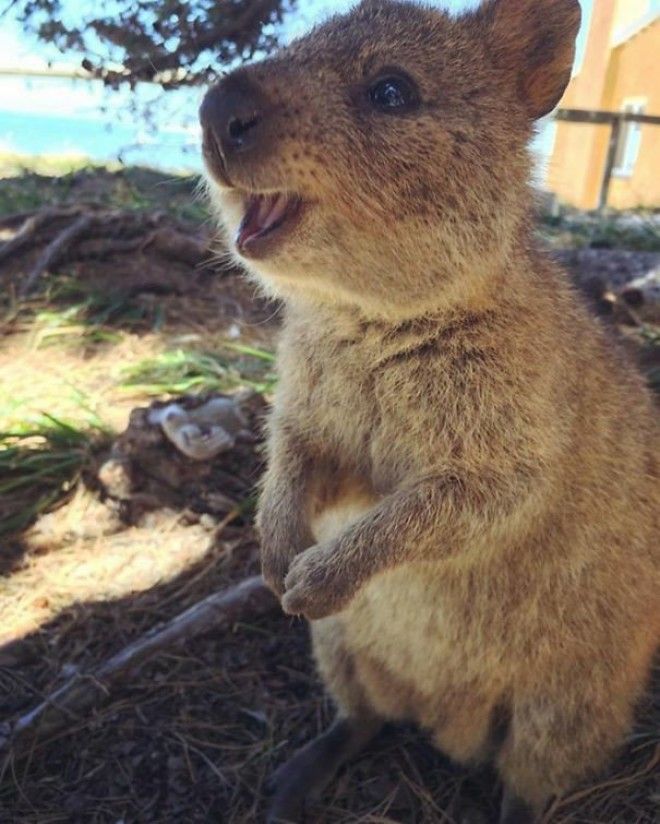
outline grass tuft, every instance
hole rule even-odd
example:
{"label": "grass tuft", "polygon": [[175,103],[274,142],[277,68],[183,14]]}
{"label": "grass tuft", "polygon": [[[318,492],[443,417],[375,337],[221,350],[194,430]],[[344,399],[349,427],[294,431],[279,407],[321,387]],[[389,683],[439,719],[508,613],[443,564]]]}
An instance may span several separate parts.
{"label": "grass tuft", "polygon": [[136,331],[147,328],[156,331],[164,324],[164,312],[158,305],[151,307],[142,304],[131,295],[119,291],[105,292],[95,288],[70,276],[62,275],[53,278],[44,296],[38,302],[30,302],[17,306],[14,314],[30,325],[33,331],[32,345],[37,348],[55,343],[92,344],[115,343],[121,340],[125,331]]}
{"label": "grass tuft", "polygon": [[226,344],[226,348],[243,356],[237,359],[218,354],[180,348],[164,352],[154,358],[145,360],[125,370],[121,386],[124,391],[151,396],[157,396],[232,390],[241,387],[248,387],[265,394],[272,390],[275,380],[272,368],[274,357],[272,353],[253,347],[236,344]]}
{"label": "grass tuft", "polygon": [[0,431],[0,535],[15,533],[29,525],[33,519],[66,500],[74,490],[83,470],[97,450],[109,441],[109,432],[96,420],[84,426],[67,422],[47,413],[43,413],[36,420],[23,422],[5,431]]}
{"label": "grass tuft", "polygon": [[648,211],[642,210],[621,212],[611,211],[604,214],[597,212],[581,212],[567,207],[558,215],[542,215],[538,230],[546,242],[556,248],[622,249],[640,252],[660,252],[660,218],[657,211]]}
{"label": "grass tuft", "polygon": [[78,202],[93,201],[112,207],[133,210],[154,209],[163,210],[179,219],[200,223],[208,219],[208,212],[204,199],[193,197],[199,180],[197,175],[168,173],[140,166],[124,166],[118,163],[97,164],[85,157],[72,155],[24,156],[0,152],[0,216],[39,208],[45,203],[54,204],[74,201]]}

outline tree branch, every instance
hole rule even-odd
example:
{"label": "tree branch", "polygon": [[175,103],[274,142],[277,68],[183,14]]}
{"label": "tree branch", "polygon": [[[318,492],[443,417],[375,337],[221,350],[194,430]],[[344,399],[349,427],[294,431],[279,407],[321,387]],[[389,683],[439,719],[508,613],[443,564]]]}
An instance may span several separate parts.
{"label": "tree branch", "polygon": [[79,720],[82,713],[88,712],[108,697],[113,687],[123,684],[127,675],[135,671],[160,652],[211,629],[226,630],[238,621],[269,613],[278,607],[278,601],[259,576],[253,576],[226,590],[212,594],[161,626],[153,629],[89,672],[75,675],[51,694],[40,704],[11,723],[0,725],[0,754],[19,754],[27,743],[50,736]]}
{"label": "tree branch", "polygon": [[90,215],[82,215],[54,238],[43,252],[21,286],[19,297],[24,298],[30,291],[43,272],[56,263],[62,256],[68,247],[87,231],[92,224],[94,218]]}

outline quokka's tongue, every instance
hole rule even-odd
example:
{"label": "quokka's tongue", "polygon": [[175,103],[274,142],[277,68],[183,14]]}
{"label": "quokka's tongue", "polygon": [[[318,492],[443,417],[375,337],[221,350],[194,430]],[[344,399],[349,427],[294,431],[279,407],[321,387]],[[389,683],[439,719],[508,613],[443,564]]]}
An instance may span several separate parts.
{"label": "quokka's tongue", "polygon": [[274,194],[265,196],[257,195],[250,197],[245,214],[239,228],[237,236],[237,244],[239,249],[247,245],[250,241],[274,228],[285,216],[289,202],[287,196],[283,194]]}

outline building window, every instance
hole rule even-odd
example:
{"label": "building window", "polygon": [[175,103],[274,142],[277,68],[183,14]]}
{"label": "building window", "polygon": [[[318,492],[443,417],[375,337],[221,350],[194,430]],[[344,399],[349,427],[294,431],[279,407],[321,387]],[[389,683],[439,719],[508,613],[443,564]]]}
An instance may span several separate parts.
{"label": "building window", "polygon": [[[640,152],[642,124],[631,121],[622,123],[613,172],[616,176],[629,177],[633,175],[636,163]],[[621,110],[626,113],[643,114],[646,109],[646,100],[625,100]]]}

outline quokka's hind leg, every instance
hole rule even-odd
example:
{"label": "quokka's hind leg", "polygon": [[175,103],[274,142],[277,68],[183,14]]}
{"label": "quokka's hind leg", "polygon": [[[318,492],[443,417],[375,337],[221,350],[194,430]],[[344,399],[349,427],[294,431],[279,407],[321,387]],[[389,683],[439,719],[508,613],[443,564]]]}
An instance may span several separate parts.
{"label": "quokka's hind leg", "polygon": [[503,794],[500,811],[499,824],[533,824],[539,818],[533,807],[517,795],[512,790],[505,788]]}
{"label": "quokka's hind leg", "polygon": [[518,700],[514,708],[510,732],[497,758],[497,767],[505,787],[501,810],[500,824],[531,824],[540,820],[551,798],[562,795],[580,782],[602,769],[622,743],[632,722],[632,701],[624,700],[619,696],[589,690],[586,685],[580,697],[569,689],[561,696],[538,696],[531,700]]}
{"label": "quokka's hind leg", "polygon": [[313,740],[276,771],[269,783],[273,785],[274,793],[267,820],[268,824],[300,821],[306,801],[318,798],[342,765],[351,759],[373,738],[383,725],[383,720],[370,708],[363,689],[357,678],[352,657],[344,643],[344,633],[340,618],[329,618],[311,623],[313,648],[320,675],[339,708],[338,718],[327,731]]}
{"label": "quokka's hind leg", "polygon": [[381,722],[374,718],[340,718],[334,722],[328,730],[310,742],[276,771],[271,780],[274,787],[274,793],[267,819],[267,824],[299,823],[306,802],[316,800],[331,781],[341,766],[359,752],[381,728]]}

